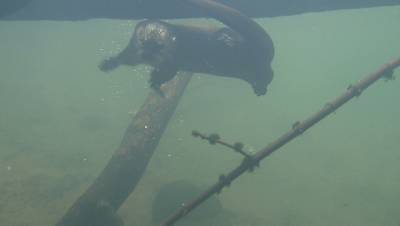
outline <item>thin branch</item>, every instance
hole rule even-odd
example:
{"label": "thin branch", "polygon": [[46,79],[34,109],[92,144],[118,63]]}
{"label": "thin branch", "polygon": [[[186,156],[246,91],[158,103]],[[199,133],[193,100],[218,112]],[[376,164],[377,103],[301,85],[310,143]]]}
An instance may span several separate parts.
{"label": "thin branch", "polygon": [[223,146],[227,147],[232,150],[244,156],[244,157],[251,158],[252,156],[244,151],[243,148],[244,147],[243,143],[239,142],[234,143],[233,145],[226,142],[222,140],[218,134],[212,134],[208,136],[199,132],[195,130],[191,132],[194,137],[202,138],[200,139],[206,140],[212,145],[219,144]]}
{"label": "thin branch", "polygon": [[291,129],[276,140],[259,151],[251,158],[245,158],[241,164],[226,175],[221,175],[218,181],[206,191],[193,200],[189,202],[179,209],[165,221],[160,226],[171,226],[181,218],[186,215],[203,202],[213,195],[220,192],[225,186],[229,186],[231,182],[248,170],[253,170],[258,164],[262,160],[304,132],[324,118],[335,111],[340,107],[353,98],[360,96],[361,93],[372,84],[381,78],[385,78],[388,80],[393,80],[393,70],[400,65],[400,58],[384,65],[378,70],[372,73],[353,85],[349,85],[345,92],[332,101],[327,103],[323,108],[302,122],[299,121],[294,123]]}

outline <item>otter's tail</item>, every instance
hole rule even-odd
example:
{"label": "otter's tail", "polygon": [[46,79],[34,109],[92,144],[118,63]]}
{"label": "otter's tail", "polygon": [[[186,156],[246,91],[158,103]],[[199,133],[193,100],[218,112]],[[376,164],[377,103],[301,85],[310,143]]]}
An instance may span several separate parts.
{"label": "otter's tail", "polygon": [[226,25],[232,29],[238,32],[246,39],[252,43],[259,48],[262,48],[270,53],[272,58],[274,54],[274,50],[272,40],[266,31],[257,23],[255,21],[236,10],[220,3],[216,2],[212,0],[178,0],[180,1],[187,2],[203,10],[212,17],[218,20]]}

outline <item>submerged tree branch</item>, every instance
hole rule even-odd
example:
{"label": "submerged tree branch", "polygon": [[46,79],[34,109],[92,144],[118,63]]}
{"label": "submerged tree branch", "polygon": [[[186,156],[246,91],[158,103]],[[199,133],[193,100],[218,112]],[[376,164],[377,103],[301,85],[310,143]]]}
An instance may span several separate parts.
{"label": "submerged tree branch", "polygon": [[372,73],[353,85],[349,85],[345,92],[332,101],[327,103],[323,108],[302,122],[295,122],[292,127],[291,130],[284,134],[276,140],[257,152],[254,156],[245,158],[241,164],[226,175],[221,175],[218,182],[216,183],[203,193],[193,200],[187,203],[181,208],[162,223],[161,226],[171,226],[181,218],[190,212],[211,196],[221,191],[225,186],[229,186],[231,182],[247,171],[252,170],[257,167],[259,162],[304,132],[324,118],[336,110],[354,97],[358,97],[363,91],[380,78],[385,78],[389,80],[394,79],[393,75],[393,71],[395,68],[400,66],[400,59],[397,59],[384,65],[378,70]]}
{"label": "submerged tree branch", "polygon": [[98,177],[85,193],[79,197],[62,218],[55,226],[119,226],[123,225],[122,220],[115,214],[118,209],[133,190],[141,178],[152,155],[157,146],[162,135],[191,77],[191,73],[186,73],[185,75],[179,76],[172,80],[161,88],[166,97],[162,97],[153,91],[148,96],[141,108],[135,116],[126,131],[119,147],[114,153],[111,159]]}

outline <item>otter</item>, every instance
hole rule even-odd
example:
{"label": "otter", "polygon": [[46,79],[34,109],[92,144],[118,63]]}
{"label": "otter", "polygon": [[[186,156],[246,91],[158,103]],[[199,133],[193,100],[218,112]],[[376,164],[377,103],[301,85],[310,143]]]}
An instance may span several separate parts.
{"label": "otter", "polygon": [[140,64],[145,64],[153,67],[149,82],[151,87],[162,94],[160,86],[174,77],[178,71],[185,71],[195,73],[202,73],[226,77],[237,78],[249,83],[257,96],[266,94],[268,85],[273,78],[273,71],[271,67],[271,63],[274,56],[274,46],[271,38],[265,30],[253,20],[234,9],[220,3],[209,0],[177,0],[189,3],[203,11],[213,18],[223,23],[227,27],[217,28],[207,28],[174,24],[159,20],[150,19],[139,22],[136,26],[129,44],[117,55],[104,60],[99,66],[100,70],[107,72],[116,68],[121,65],[127,65],[134,66]]}

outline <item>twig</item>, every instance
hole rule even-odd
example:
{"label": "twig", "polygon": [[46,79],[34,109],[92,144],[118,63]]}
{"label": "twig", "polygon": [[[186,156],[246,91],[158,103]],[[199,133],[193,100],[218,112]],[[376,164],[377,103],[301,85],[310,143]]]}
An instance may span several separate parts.
{"label": "twig", "polygon": [[243,148],[243,143],[239,142],[234,143],[233,145],[226,142],[220,139],[220,136],[217,134],[212,134],[208,136],[199,132],[195,130],[191,132],[194,137],[202,138],[200,139],[206,140],[212,145],[219,144],[229,148],[230,149],[236,152],[237,152],[247,158],[251,158],[252,156],[244,151]]}
{"label": "twig", "polygon": [[181,218],[190,212],[199,205],[213,195],[220,192],[222,188],[228,185],[234,180],[246,171],[251,170],[262,160],[295,138],[303,133],[311,127],[346,103],[351,99],[360,95],[368,87],[382,77],[386,77],[386,79],[393,79],[393,70],[400,65],[400,58],[382,66],[379,70],[367,76],[354,85],[350,85],[345,92],[332,101],[327,103],[323,108],[302,122],[299,121],[294,123],[290,131],[289,131],[267,146],[256,153],[253,158],[249,161],[245,159],[241,164],[226,175],[222,175],[217,183],[216,183],[203,193],[180,209],[163,222],[160,226],[171,226]]}

